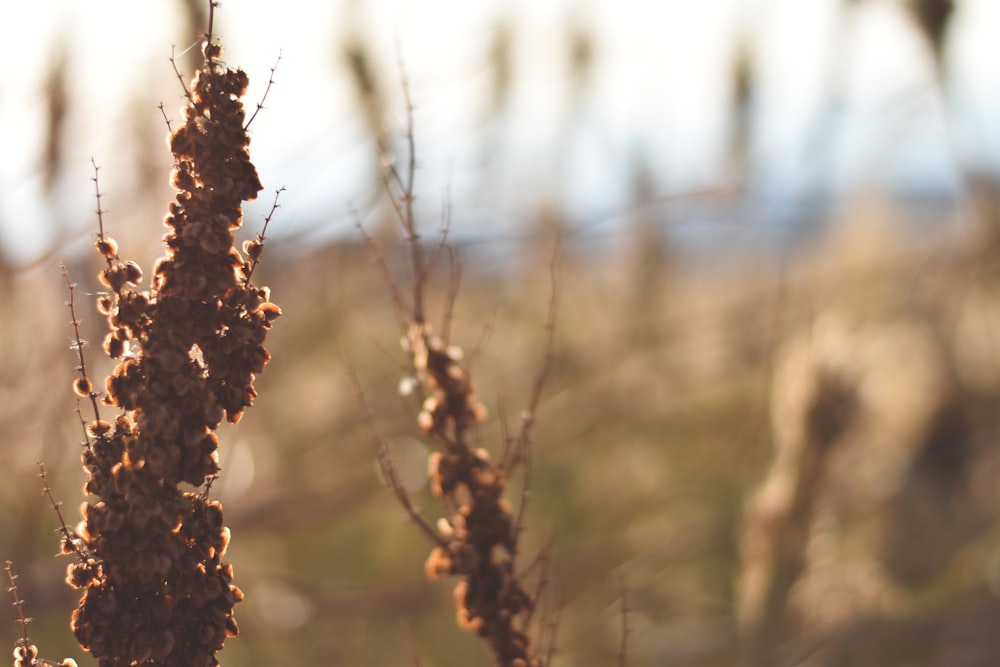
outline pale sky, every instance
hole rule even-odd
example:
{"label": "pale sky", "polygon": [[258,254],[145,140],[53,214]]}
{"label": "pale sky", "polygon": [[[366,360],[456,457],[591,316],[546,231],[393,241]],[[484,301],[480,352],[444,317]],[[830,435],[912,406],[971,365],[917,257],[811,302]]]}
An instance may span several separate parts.
{"label": "pale sky", "polygon": [[[250,74],[249,107],[260,97],[279,50],[283,56],[264,112],[254,121],[252,155],[268,191],[286,185],[282,215],[286,231],[322,222],[325,236],[351,230],[351,207],[364,207],[371,192],[372,149],[338,50],[344,34],[360,30],[379,56],[382,75],[402,127],[402,106],[398,98],[397,44],[411,82],[420,166],[417,185],[427,211],[435,216],[447,189],[457,223],[517,225],[544,201],[557,201],[572,219],[619,215],[630,206],[636,161],[645,163],[657,195],[668,196],[719,185],[725,179],[730,65],[738,36],[749,33],[759,69],[754,152],[756,177],[779,189],[822,187],[844,192],[874,183],[915,182],[956,189],[954,150],[966,161],[1000,168],[1000,1],[959,0],[951,54],[955,90],[948,124],[934,87],[927,50],[901,18],[901,0],[867,0],[850,25],[842,24],[839,0],[559,0],[544,1],[364,0],[333,2],[253,0],[226,0],[217,15],[217,34],[226,46],[226,60]],[[168,61],[172,43],[185,50],[178,13],[168,0],[50,0],[18,4],[0,30],[0,54],[7,65],[0,79],[0,121],[9,158],[0,163],[0,243],[25,259],[50,245],[55,229],[88,230],[94,221],[90,158],[96,158],[110,202],[134,199],[134,151],[150,151],[169,163],[156,104],[161,100],[175,120],[183,98]],[[71,77],[70,144],[54,200],[43,195],[39,173],[45,112],[45,74],[58,46],[69,54]],[[487,120],[489,45],[501,19],[514,26],[514,86],[504,120]],[[596,59],[591,85],[573,108],[566,62],[567,17],[593,32]],[[816,141],[817,119],[829,106],[833,66],[842,67],[838,138],[829,144]],[[150,129],[151,142],[134,148],[136,114]],[[164,210],[170,193],[157,192],[150,210]],[[484,153],[492,171],[483,178]]]}

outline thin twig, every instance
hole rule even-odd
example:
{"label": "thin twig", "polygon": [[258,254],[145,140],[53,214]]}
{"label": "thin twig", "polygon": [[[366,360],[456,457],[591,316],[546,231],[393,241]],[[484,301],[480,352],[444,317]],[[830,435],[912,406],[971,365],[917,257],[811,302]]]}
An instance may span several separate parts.
{"label": "thin twig", "polygon": [[621,634],[619,651],[618,656],[618,667],[626,667],[627,661],[627,642],[630,632],[628,622],[629,607],[628,604],[628,594],[625,575],[623,569],[619,567],[617,575],[618,582],[621,599]]}
{"label": "thin twig", "polygon": [[81,377],[91,388],[88,394],[93,408],[95,420],[100,420],[100,412],[97,398],[98,394],[94,391],[87,372],[83,349],[86,344],[81,337],[80,330],[80,323],[76,315],[74,298],[75,290],[75,284],[71,282],[66,265],[59,265],[68,288],[69,298],[67,304],[71,314],[71,324],[73,328],[74,340],[70,347],[77,352],[79,364],[78,369]]}
{"label": "thin twig", "polygon": [[448,242],[449,235],[451,228],[451,218],[452,208],[450,198],[450,191],[446,190],[445,197],[442,207],[441,218],[442,222],[439,231],[439,239],[429,260],[427,261],[428,273],[433,274],[442,252],[446,250],[453,252],[455,247]]}
{"label": "thin twig", "polygon": [[364,240],[368,246],[372,259],[379,270],[389,294],[400,330],[406,331],[407,310],[400,291],[390,272],[383,248],[376,238],[369,235],[360,220],[358,218],[356,225]]}
{"label": "thin twig", "polygon": [[89,449],[91,446],[90,439],[90,435],[87,429],[87,422],[82,413],[80,406],[80,398],[76,396],[75,407],[75,412],[81,425],[84,435],[84,441],[81,445]]}
{"label": "thin twig", "polygon": [[96,163],[95,159],[92,156],[91,161],[94,171],[94,175],[92,179],[95,185],[95,194],[97,206],[96,211],[98,218],[99,228],[98,237],[102,240],[104,239],[103,216],[104,211],[101,205],[102,196],[99,185],[99,170],[100,168]]}
{"label": "thin twig", "polygon": [[450,273],[449,278],[448,290],[445,303],[445,312],[443,318],[441,336],[446,345],[450,344],[451,328],[453,322],[455,305],[457,301],[461,276],[461,266],[457,256],[457,252],[453,246],[448,246],[447,250],[449,258]]}
{"label": "thin twig", "polygon": [[[401,176],[384,145],[382,159],[388,165],[386,176],[383,180],[384,185],[403,228],[411,253],[411,268],[413,275],[413,306],[412,313],[414,323],[421,324],[425,323],[424,301],[424,284],[427,278],[427,272],[413,211],[415,171],[416,170],[413,107],[405,68],[401,59],[398,63],[406,112],[407,123],[406,140],[409,154],[405,179]],[[398,192],[393,192],[393,186],[397,188]]]}
{"label": "thin twig", "polygon": [[172,134],[172,124],[165,111],[165,107],[162,101],[157,105],[165,122],[165,123],[168,130],[168,134]]}
{"label": "thin twig", "polygon": [[244,126],[244,131],[248,130],[250,126],[261,110],[265,108],[264,103],[269,92],[272,86],[275,82],[274,77],[275,72],[282,58],[282,51],[279,49],[279,55],[274,65],[270,69],[270,77],[264,92],[260,101],[256,106],[255,110]]}
{"label": "thin twig", "polygon": [[503,449],[500,457],[500,461],[499,465],[502,470],[509,470],[508,463],[511,453],[511,445],[512,441],[505,407],[499,393],[496,398],[497,413],[497,417],[501,433],[501,440],[503,444]]}
{"label": "thin twig", "polygon": [[206,39],[209,45],[211,46],[214,27],[214,11],[218,4],[217,0],[210,0],[209,5],[209,13]]}
{"label": "thin twig", "polygon": [[171,51],[170,62],[175,73],[189,102],[194,105],[193,97],[184,79],[183,75],[179,70],[177,65],[175,52],[176,46],[172,46]]}
{"label": "thin twig", "polygon": [[[107,212],[102,206],[102,196],[99,183],[99,172],[100,168],[96,163],[93,157],[91,161],[95,175],[91,179],[95,186],[96,209],[96,213],[98,220],[98,238],[101,242],[105,240],[105,235],[103,221],[103,214]],[[105,257],[109,268],[112,266],[112,257]]]}
{"label": "thin twig", "polygon": [[350,380],[358,400],[376,452],[379,464],[386,481],[401,504],[415,522],[438,546],[447,547],[447,542],[426,520],[417,510],[398,476],[389,446],[378,432],[374,415],[370,408],[356,371],[342,351],[341,356],[346,364]]}
{"label": "thin twig", "polygon": [[42,479],[43,485],[42,493],[46,496],[58,519],[60,526],[57,530],[63,535],[65,545],[73,550],[77,555],[81,562],[85,562],[89,554],[85,553],[81,548],[82,544],[78,541],[75,534],[68,527],[61,511],[62,502],[55,500],[48,482],[47,473],[43,462],[37,462],[39,469],[39,477]]}
{"label": "thin twig", "polygon": [[518,437],[518,446],[527,446],[534,423],[535,415],[553,358],[553,344],[558,310],[559,288],[559,281],[558,258],[560,252],[561,238],[557,235],[550,264],[551,289],[545,326],[545,339],[543,345],[543,356],[541,365],[534,379],[529,400],[524,413],[521,430]]}
{"label": "thin twig", "polygon": [[394,164],[395,159],[382,139],[378,139],[378,146],[379,157],[385,171],[382,178],[382,183],[399,222],[405,230],[407,226],[405,207],[401,202],[397,193],[393,188],[398,189],[400,193],[405,191],[406,187]]}
{"label": "thin twig", "polygon": [[[547,603],[544,617],[549,619],[542,631],[545,637],[544,642],[546,646],[543,662],[544,667],[550,667],[556,648],[556,640],[558,629],[558,613],[553,608],[557,607],[556,601],[556,594],[554,589],[551,594],[545,598]],[[554,588],[554,584],[550,585]],[[552,602],[548,602],[551,598]]]}
{"label": "thin twig", "polygon": [[410,650],[411,663],[413,667],[422,667],[422,662],[413,633],[411,625],[404,621],[404,627],[407,637],[407,645],[409,646]]}
{"label": "thin twig", "polygon": [[383,439],[379,438],[378,460],[381,469],[394,494],[400,503],[411,517],[428,536],[440,547],[445,548],[448,543],[424,518],[415,507],[399,477],[391,450],[388,445]]}
{"label": "thin twig", "polygon": [[485,350],[494,330],[494,324],[496,317],[496,308],[490,312],[490,314],[484,326],[480,338],[471,352],[466,357],[466,368],[470,375],[475,362],[481,353]]}
{"label": "thin twig", "polygon": [[30,640],[28,632],[28,624],[33,620],[24,615],[23,608],[24,602],[20,597],[16,581],[19,575],[13,574],[12,561],[7,560],[4,569],[7,574],[10,585],[8,589],[14,599],[13,606],[17,609],[18,617],[18,621],[21,626],[21,637],[16,642],[17,646],[27,648],[30,644]]}
{"label": "thin twig", "polygon": [[[266,231],[268,226],[276,212],[281,206],[278,202],[280,194],[287,189],[283,186],[276,190],[272,206],[269,212],[265,217],[263,227],[256,237],[256,241],[262,249],[266,236]],[[251,264],[246,274],[244,285],[249,285],[252,277],[252,273],[260,262],[260,253],[257,253],[251,260]]]}
{"label": "thin twig", "polygon": [[396,357],[391,350],[386,347],[382,342],[370,336],[368,340],[379,354],[386,358],[389,362],[396,366],[399,371],[405,375],[412,372],[412,367],[405,361],[403,361]]}
{"label": "thin twig", "polygon": [[516,574],[518,580],[522,580],[528,576],[534,568],[540,566],[541,570],[534,594],[535,604],[528,610],[523,623],[523,627],[526,631],[539,607],[538,601],[543,600],[544,593],[551,580],[549,574],[551,563],[551,552],[553,540],[553,533],[550,529],[544,543],[530,564],[520,572]]}
{"label": "thin twig", "polygon": [[[559,287],[558,260],[561,239],[557,235],[550,264],[551,282],[550,298],[546,320],[542,363],[534,379],[528,403],[521,416],[521,428],[514,446],[511,464],[520,463],[523,468],[521,488],[521,496],[516,520],[513,526],[513,545],[519,545],[518,535],[522,529],[530,494],[532,471],[530,452],[531,434],[543,388],[552,364],[554,337],[558,307]],[[518,555],[514,552],[512,559]]]}
{"label": "thin twig", "polygon": [[207,477],[204,488],[199,494],[201,498],[206,499],[208,498],[211,490],[215,482],[220,478],[220,474],[216,473]]}

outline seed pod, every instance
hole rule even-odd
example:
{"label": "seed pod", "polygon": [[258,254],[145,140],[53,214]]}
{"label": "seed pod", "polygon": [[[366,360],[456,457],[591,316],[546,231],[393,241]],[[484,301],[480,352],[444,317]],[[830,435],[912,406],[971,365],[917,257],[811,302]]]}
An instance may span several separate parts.
{"label": "seed pod", "polygon": [[103,315],[110,315],[114,306],[114,300],[112,296],[107,294],[100,296],[97,300],[97,310]]}
{"label": "seed pod", "polygon": [[103,347],[107,355],[112,358],[119,358],[123,356],[125,349],[125,343],[112,332],[107,335],[104,340]]}
{"label": "seed pod", "polygon": [[109,288],[116,292],[120,292],[127,280],[125,271],[120,267],[111,267],[102,271],[98,276],[99,280],[104,286]]}
{"label": "seed pod", "polygon": [[124,266],[124,272],[126,281],[130,283],[137,284],[141,281],[143,275],[141,269],[135,261],[127,261]]}
{"label": "seed pod", "polygon": [[89,397],[93,390],[93,386],[88,377],[80,377],[75,380],[73,384],[74,392],[79,396],[85,398]]}
{"label": "seed pod", "polygon": [[259,259],[263,249],[263,245],[259,239],[252,239],[244,242],[243,247],[244,251],[250,259],[255,261]]}
{"label": "seed pod", "polygon": [[281,309],[276,304],[269,302],[265,302],[259,306],[257,310],[263,315],[266,322],[270,323],[281,315]]}
{"label": "seed pod", "polygon": [[112,237],[104,236],[95,240],[95,247],[101,255],[110,260],[118,256],[118,244]]}
{"label": "seed pod", "polygon": [[103,420],[96,420],[87,424],[87,430],[89,435],[95,438],[100,438],[108,433],[112,430],[112,426],[110,423]]}

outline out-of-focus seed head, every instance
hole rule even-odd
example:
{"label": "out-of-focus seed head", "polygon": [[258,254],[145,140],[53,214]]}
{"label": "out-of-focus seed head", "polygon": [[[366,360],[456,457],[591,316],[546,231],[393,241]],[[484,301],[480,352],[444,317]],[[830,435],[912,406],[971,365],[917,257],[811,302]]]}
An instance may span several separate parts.
{"label": "out-of-focus seed head", "polygon": [[110,315],[114,307],[114,299],[111,295],[105,294],[97,298],[97,310],[103,315]]}
{"label": "out-of-focus seed head", "polygon": [[258,307],[258,312],[263,315],[266,322],[270,323],[281,315],[281,309],[276,304],[269,302],[265,302]]}
{"label": "out-of-focus seed head", "polygon": [[73,384],[74,392],[79,396],[85,398],[89,397],[93,390],[93,386],[89,378],[81,377],[75,380]]}
{"label": "out-of-focus seed head", "polygon": [[118,255],[118,244],[112,237],[104,236],[95,241],[95,247],[101,255],[110,260],[116,258]]}
{"label": "out-of-focus seed head", "polygon": [[243,242],[243,250],[251,260],[257,261],[263,252],[263,243],[257,239],[251,239]]}
{"label": "out-of-focus seed head", "polygon": [[123,357],[126,347],[125,342],[122,340],[112,332],[106,335],[103,345],[105,353],[110,357],[115,359]]}
{"label": "out-of-focus seed head", "polygon": [[87,431],[90,436],[94,438],[100,438],[108,434],[112,430],[112,426],[109,422],[102,420],[96,420],[91,422],[87,426]]}
{"label": "out-of-focus seed head", "polygon": [[143,275],[141,269],[135,261],[129,261],[125,263],[124,268],[125,278],[128,283],[137,284],[141,281]]}
{"label": "out-of-focus seed head", "polygon": [[36,663],[35,659],[39,651],[35,645],[20,645],[15,647],[13,654],[15,660],[14,667],[33,667]]}
{"label": "out-of-focus seed head", "polygon": [[222,51],[222,45],[218,43],[212,43],[208,41],[203,43],[203,51],[204,57],[208,60],[217,59],[221,57]]}

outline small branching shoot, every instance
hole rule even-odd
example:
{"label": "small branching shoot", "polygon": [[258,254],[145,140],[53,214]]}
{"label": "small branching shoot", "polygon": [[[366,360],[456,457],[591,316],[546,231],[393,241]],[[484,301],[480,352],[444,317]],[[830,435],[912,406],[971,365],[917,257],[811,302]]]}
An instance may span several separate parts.
{"label": "small branching shoot", "polygon": [[[513,443],[505,441],[505,457],[497,464],[486,450],[478,446],[477,428],[486,418],[486,409],[472,386],[469,361],[461,348],[451,343],[451,327],[460,274],[454,249],[446,244],[447,222],[439,245],[427,253],[422,244],[414,212],[415,145],[412,118],[413,109],[405,80],[403,85],[408,121],[406,140],[409,154],[402,172],[381,141],[384,186],[403,231],[409,251],[412,286],[408,305],[391,277],[380,245],[366,235],[386,283],[401,328],[403,348],[408,360],[408,375],[400,383],[401,393],[418,396],[421,401],[416,421],[422,435],[437,446],[428,463],[432,492],[442,500],[445,511],[434,526],[418,512],[396,474],[391,450],[374,427],[374,418],[358,386],[362,409],[370,426],[384,478],[408,514],[435,545],[426,562],[426,573],[432,580],[446,574],[460,579],[454,590],[458,626],[476,632],[487,641],[501,667],[539,667],[548,664],[550,653],[540,653],[527,632],[544,583],[533,595],[526,587],[516,565],[530,481],[530,444],[535,415],[550,363],[557,293],[553,260],[553,289],[546,326],[545,355]],[[446,255],[450,261],[450,281],[440,336],[427,319],[426,287],[439,258]],[[505,498],[507,482],[513,468],[521,466],[523,484],[516,512]]]}

